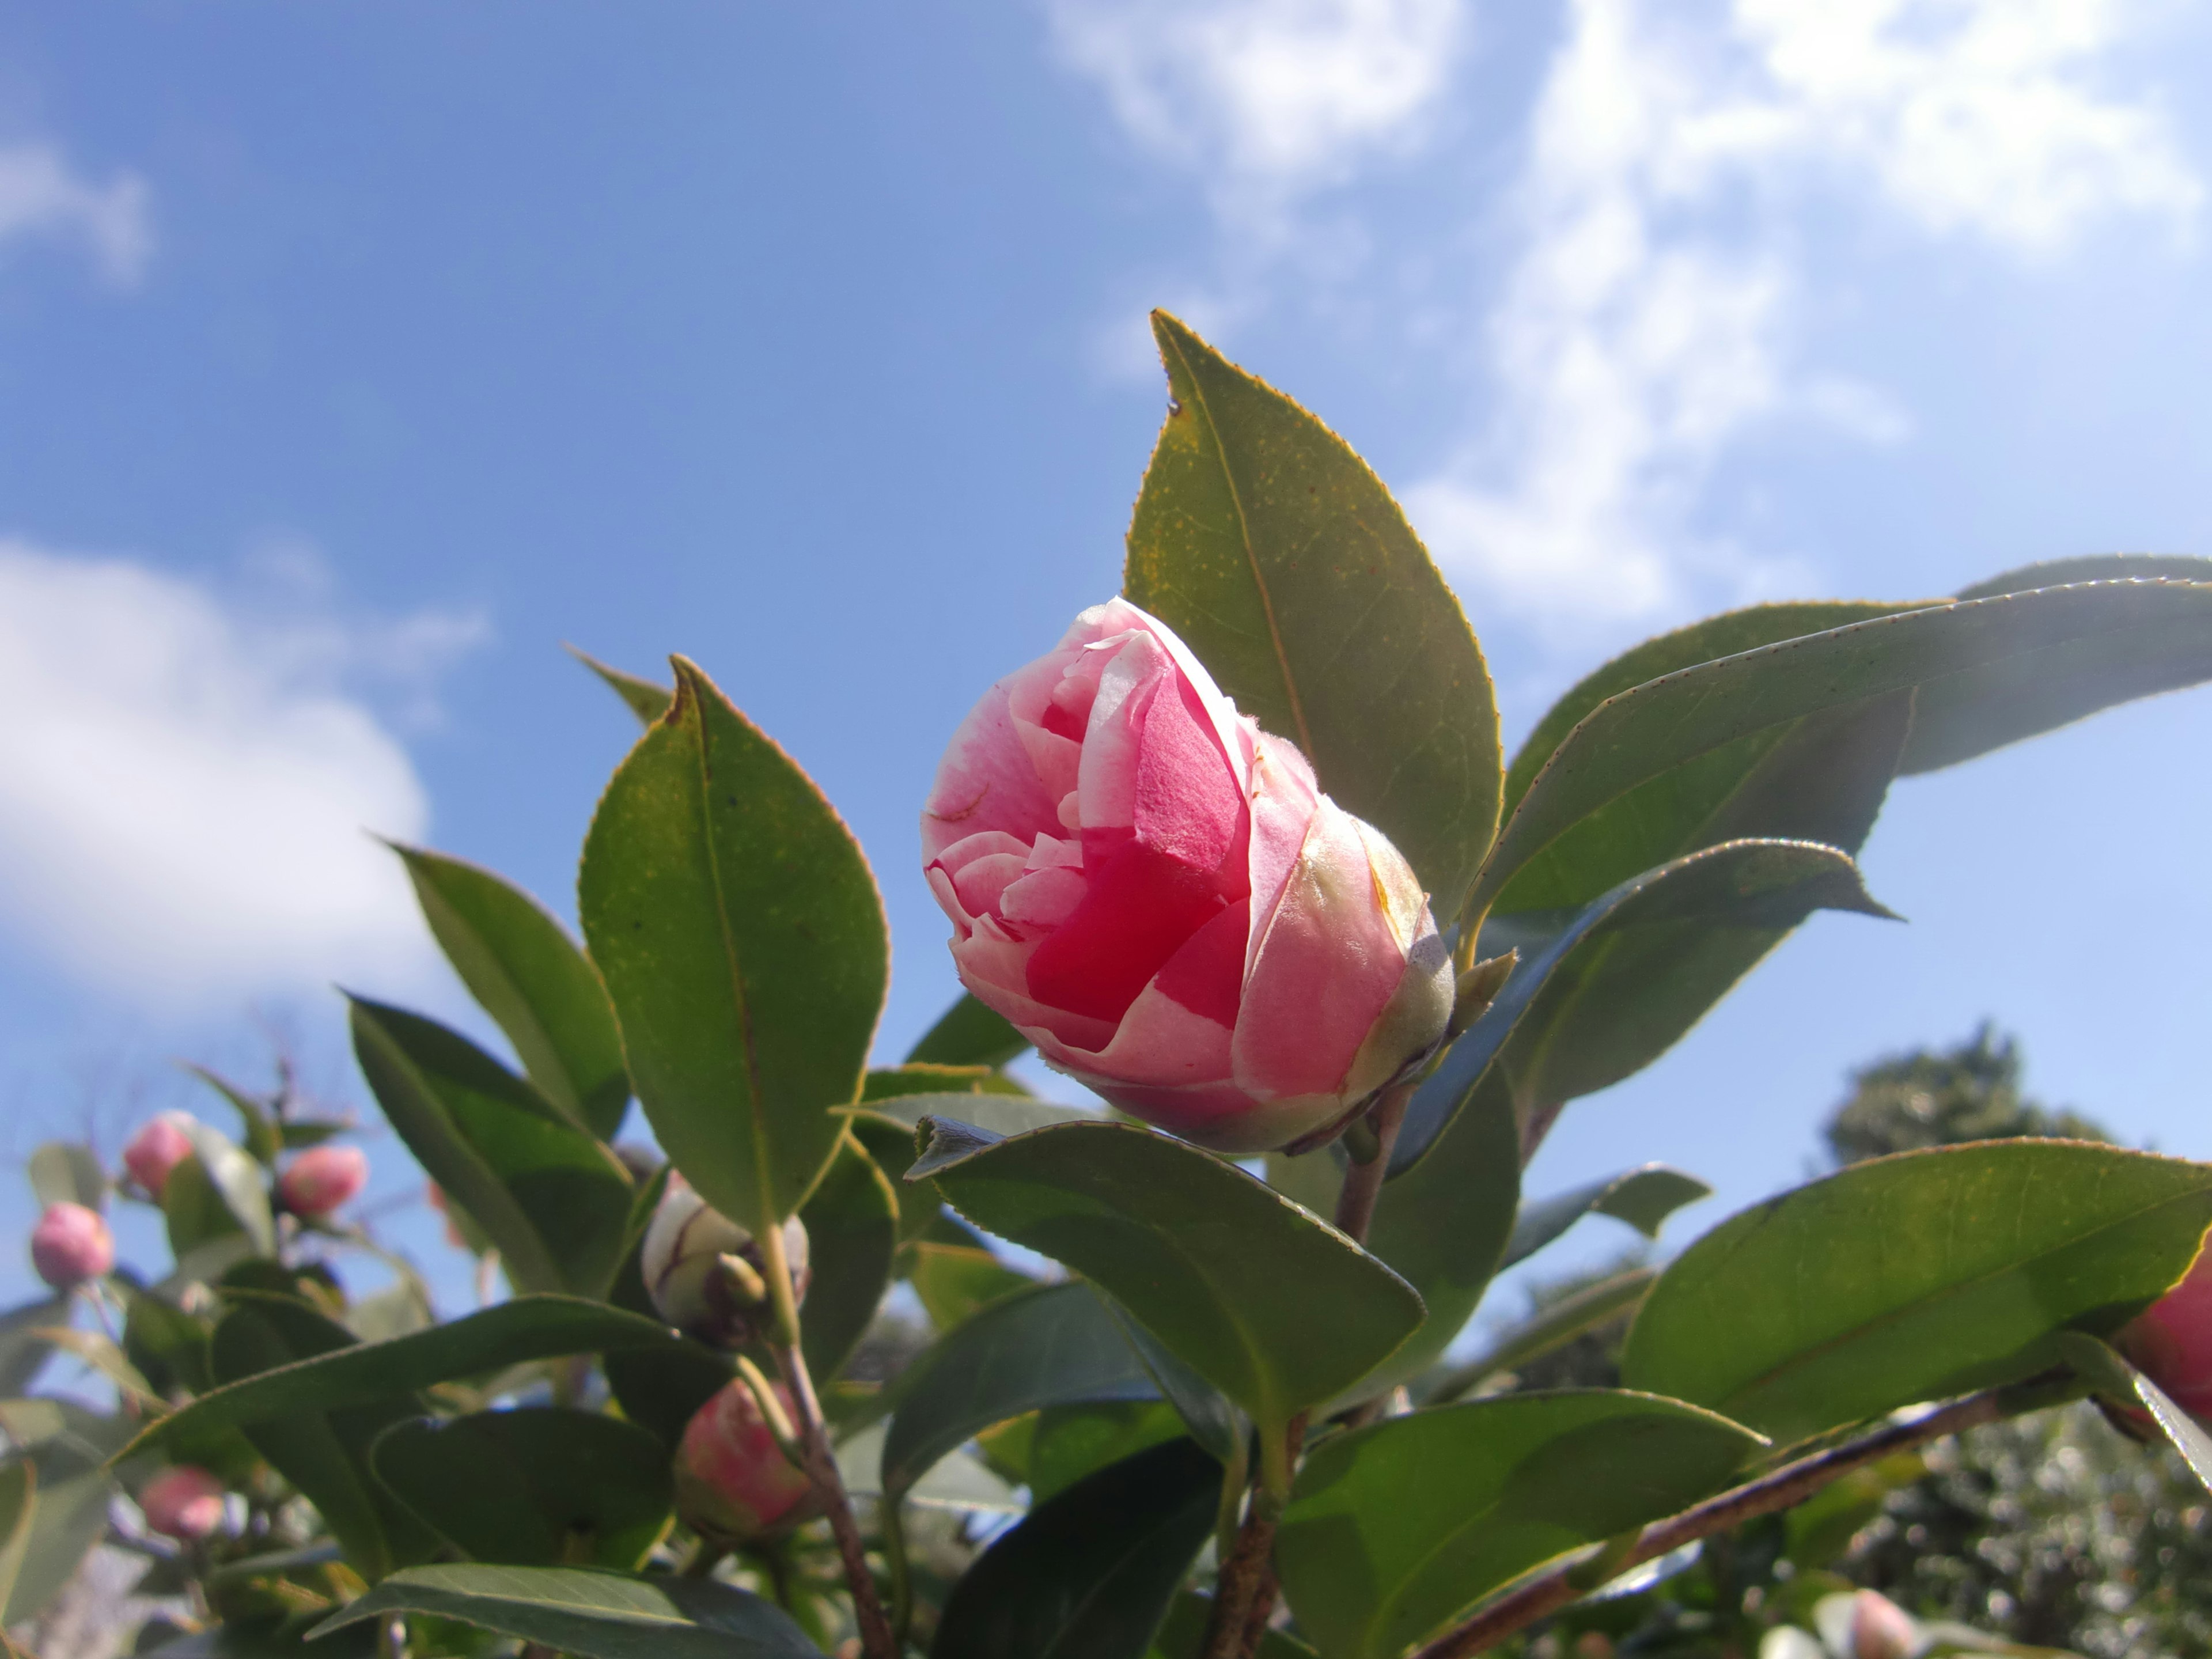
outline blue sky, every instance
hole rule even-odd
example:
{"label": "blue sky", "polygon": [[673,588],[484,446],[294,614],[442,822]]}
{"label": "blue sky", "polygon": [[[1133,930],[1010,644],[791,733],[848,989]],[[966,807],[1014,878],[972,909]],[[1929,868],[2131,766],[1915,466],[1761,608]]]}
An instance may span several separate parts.
{"label": "blue sky", "polygon": [[[1644,0],[1006,0],[934,7],[483,3],[0,6],[0,1095],[9,1153],[89,1122],[111,1151],[138,1116],[184,1097],[166,1062],[181,1054],[252,1073],[281,1030],[320,1090],[354,1102],[332,981],[465,1018],[371,830],[422,840],[507,872],[566,912],[583,824],[634,728],[560,642],[642,671],[684,651],[817,774],[874,855],[900,950],[881,1047],[895,1056],[953,994],[939,918],[912,866],[915,811],[945,737],[977,693],[1117,585],[1120,537],[1163,404],[1142,318],[1164,303],[1333,422],[1400,491],[1483,635],[1514,735],[1583,669],[1645,633],[1759,596],[1933,594],[2031,559],[2114,550],[2212,553],[2212,327],[2206,309],[2207,15],[2168,0],[1747,0],[1682,7]],[[1570,1111],[1531,1177],[1538,1189],[1665,1157],[1746,1201],[1800,1176],[1844,1068],[1889,1048],[1960,1038],[1985,1015],[2021,1033],[2036,1088],[2174,1152],[2212,1155],[2197,1040],[2212,896],[2201,850],[2212,693],[2136,708],[1896,792],[1865,857],[1872,887],[1911,925],[1818,918],[1660,1066]],[[396,1204],[412,1186],[386,1138],[377,1190]],[[396,1235],[434,1250],[425,1218],[399,1212]]]}

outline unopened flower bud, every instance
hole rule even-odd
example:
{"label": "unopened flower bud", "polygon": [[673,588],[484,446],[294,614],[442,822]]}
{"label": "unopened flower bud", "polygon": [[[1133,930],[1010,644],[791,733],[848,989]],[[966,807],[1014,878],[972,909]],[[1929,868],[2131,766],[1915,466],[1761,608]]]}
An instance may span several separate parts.
{"label": "unopened flower bud", "polygon": [[[2198,1257],[2181,1282],[2123,1330],[2114,1341],[2129,1359],[2181,1407],[2202,1421],[2212,1421],[2212,1250]],[[2124,1407],[2123,1414],[2148,1426],[2146,1414]]]}
{"label": "unopened flower bud", "polygon": [[958,730],[942,759],[921,819],[925,878],[954,927],[951,952],[963,986],[1019,1029],[1047,1062],[1135,1116],[1218,1152],[1261,1152],[1332,1133],[1442,1041],[1455,1004],[1452,964],[1413,870],[1386,836],[1322,794],[1305,756],[1239,713],[1182,640],[1158,619],[1119,599],[1083,612],[1055,649],[994,684]]}
{"label": "unopened flower bud", "polygon": [[310,1220],[325,1217],[354,1198],[364,1188],[368,1176],[368,1160],[362,1150],[349,1146],[325,1146],[310,1148],[295,1158],[278,1180],[278,1194],[284,1206],[296,1215]]}
{"label": "unopened flower bud", "polygon": [[[725,1544],[748,1543],[791,1529],[823,1512],[822,1494],[811,1479],[786,1456],[750,1387],[742,1379],[726,1386],[696,1413],[684,1431],[674,1463],[676,1509],[684,1522],[703,1536]],[[793,1413],[788,1392],[779,1383],[771,1385],[788,1421]]]}
{"label": "unopened flower bud", "polygon": [[66,1290],[108,1273],[114,1262],[114,1245],[106,1220],[95,1211],[70,1200],[49,1206],[32,1231],[30,1247],[33,1266],[40,1279],[56,1290]]}
{"label": "unopened flower bud", "polygon": [[139,1493],[138,1503],[149,1529],[183,1541],[196,1541],[215,1533],[222,1524],[225,1506],[223,1485],[206,1469],[187,1465],[170,1468],[149,1480]]}
{"label": "unopened flower bud", "polygon": [[1915,1620],[1893,1601],[1875,1591],[1862,1589],[1853,1600],[1850,1628],[1849,1659],[1911,1659],[1921,1650],[1921,1635]]}
{"label": "unopened flower bud", "polygon": [[[736,1349],[766,1333],[775,1318],[767,1283],[768,1265],[756,1237],[712,1207],[678,1174],[672,1174],[642,1244],[641,1268],[647,1290],[664,1320],[712,1346]],[[803,1300],[809,1278],[809,1241],[805,1227],[794,1216],[783,1225],[783,1245],[796,1296]]]}
{"label": "unopened flower bud", "polygon": [[181,1111],[166,1111],[143,1125],[122,1150],[122,1161],[134,1181],[157,1202],[161,1197],[170,1172],[179,1163],[193,1154],[195,1146],[187,1128],[193,1120]]}

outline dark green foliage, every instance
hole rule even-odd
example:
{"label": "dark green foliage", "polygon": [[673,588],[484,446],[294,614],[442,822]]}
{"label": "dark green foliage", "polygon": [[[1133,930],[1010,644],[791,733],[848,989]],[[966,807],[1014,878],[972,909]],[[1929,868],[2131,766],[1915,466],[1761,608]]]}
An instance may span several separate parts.
{"label": "dark green foliage", "polygon": [[1850,1073],[1851,1093],[1832,1110],[1822,1131],[1830,1157],[1839,1166],[1901,1152],[2013,1137],[2065,1138],[2109,1142],[2111,1135],[2097,1121],[2069,1109],[2048,1108],[2021,1093],[2021,1062],[2017,1040],[1985,1021],[1962,1043],[1941,1050],[1919,1049],[1887,1055]]}

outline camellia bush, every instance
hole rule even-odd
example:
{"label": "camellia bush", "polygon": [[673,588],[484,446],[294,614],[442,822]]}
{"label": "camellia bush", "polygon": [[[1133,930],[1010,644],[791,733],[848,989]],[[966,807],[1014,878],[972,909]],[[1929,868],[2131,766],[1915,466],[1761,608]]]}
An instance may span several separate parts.
{"label": "camellia bush", "polygon": [[[2212,1166],[2057,1138],[1943,1147],[1858,1164],[1727,1219],[1670,1261],[1578,1291],[1472,1359],[1454,1347],[1497,1275],[1596,1212],[1653,1234],[1703,1183],[1653,1165],[1566,1193],[1523,1194],[1521,1172],[1563,1108],[1648,1066],[1813,910],[1887,915],[1853,862],[1894,778],[1951,766],[2119,702],[2212,678],[2212,561],[2124,557],[2033,566],[1945,599],[1761,605],[1643,643],[1574,686],[1504,765],[1488,672],[1464,615],[1382,483],[1322,422],[1160,315],[1171,402],[1131,524],[1123,587],[1029,662],[987,661],[891,878],[928,884],[968,994],[898,1066],[868,1065],[889,965],[877,876],[809,777],[684,659],[670,688],[602,669],[646,723],[584,837],[580,943],[498,876],[431,851],[398,848],[434,937],[512,1048],[513,1064],[422,1016],[356,996],[349,1016],[362,1073],[456,1229],[512,1293],[441,1323],[408,1281],[349,1304],[331,1261],[368,1242],[341,1218],[363,1170],[326,1125],[234,1089],[242,1138],[164,1118],[134,1139],[117,1193],[161,1206],[175,1262],[134,1274],[113,1264],[104,1170],[80,1148],[42,1150],[34,1261],[55,1297],[7,1316],[0,1364],[15,1395],[58,1346],[112,1380],[113,1413],[57,1397],[0,1404],[0,1585],[19,1629],[99,1540],[153,1559],[143,1590],[178,1599],[139,1647],[169,1658],[322,1654],[988,1659],[1449,1659],[1522,1644],[1562,1611],[1941,1437],[2094,1394],[2119,1434],[2166,1437],[2212,1474],[2212,1282],[2190,1275],[2212,1215]],[[1632,1308],[1620,1388],[1498,1393],[1494,1378]],[[1811,1613],[1789,1638],[1869,1656],[1980,1638],[1911,1621],[1877,1598]],[[1030,1048],[1116,1109],[1048,1103],[1005,1070]],[[659,1152],[617,1142],[634,1097]]]}

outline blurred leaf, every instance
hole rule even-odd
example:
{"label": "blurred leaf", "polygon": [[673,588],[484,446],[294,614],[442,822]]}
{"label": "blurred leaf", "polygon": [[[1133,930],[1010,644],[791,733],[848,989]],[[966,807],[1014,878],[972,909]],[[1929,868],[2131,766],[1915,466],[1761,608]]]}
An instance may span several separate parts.
{"label": "blurred leaf", "polygon": [[207,1067],[187,1064],[184,1069],[221,1095],[240,1115],[244,1149],[264,1167],[273,1166],[284,1142],[279,1121],[266,1103]]}
{"label": "blurred leaf", "polygon": [[38,1615],[68,1582],[106,1532],[109,1504],[116,1491],[115,1479],[106,1463],[131,1430],[127,1419],[100,1416],[70,1401],[43,1400],[0,1403],[0,1424],[34,1470],[36,1502],[17,1561],[14,1584],[0,1610],[0,1626],[11,1627]]}
{"label": "blurred leaf", "polygon": [[728,1584],[661,1576],[647,1578],[583,1568],[512,1567],[471,1565],[417,1567],[396,1574],[319,1626],[316,1635],[396,1613],[426,1613],[459,1621],[583,1659],[817,1659],[821,1653],[775,1605]]}
{"label": "blurred leaf", "polygon": [[[1098,1471],[1154,1446],[1186,1437],[1182,1416],[1165,1401],[1100,1402],[1052,1407],[1037,1413],[1027,1449],[1025,1479],[1035,1504],[1044,1502]],[[1217,1483],[1221,1466],[1215,1461]]]}
{"label": "blurred leaf", "polygon": [[179,1119],[179,1125],[192,1142],[196,1156],[173,1167],[164,1183],[161,1201],[173,1254],[180,1260],[196,1247],[234,1229],[243,1232],[256,1255],[269,1256],[276,1252],[275,1223],[270,1203],[267,1173],[260,1163],[215,1128],[197,1119]]}
{"label": "blurred leaf", "polygon": [[279,1126],[280,1140],[283,1150],[296,1151],[323,1144],[357,1127],[344,1119],[288,1119]]}
{"label": "blurred leaf", "polygon": [[100,1333],[59,1327],[47,1328],[42,1334],[55,1347],[70,1354],[113,1384],[134,1410],[142,1410],[150,1405],[159,1409],[163,1404],[154,1389],[115,1341]]}
{"label": "blurred leaf", "polygon": [[35,1464],[27,1458],[16,1458],[0,1467],[0,1609],[9,1604],[30,1544],[37,1501]]}
{"label": "blurred leaf", "polygon": [[309,1646],[306,1638],[325,1615],[319,1609],[274,1618],[229,1620],[161,1643],[156,1648],[139,1650],[140,1659],[150,1659],[157,1653],[161,1659],[368,1659],[376,1650],[372,1627],[352,1628]]}
{"label": "blurred leaf", "polygon": [[2151,1380],[2107,1344],[2087,1334],[2063,1332],[2057,1340],[2058,1352],[2079,1376],[2113,1399],[2148,1414],[2201,1484],[2212,1491],[2212,1436]]}
{"label": "blurred leaf", "polygon": [[922,1243],[913,1246],[913,1264],[908,1275],[931,1322],[940,1333],[956,1328],[988,1304],[1032,1285],[1036,1281],[1011,1267],[986,1248]]}
{"label": "blurred leaf", "polygon": [[933,1183],[906,1184],[902,1178],[914,1159],[914,1127],[872,1109],[843,1113],[852,1133],[893,1184],[898,1203],[898,1242],[902,1247],[927,1234],[941,1217],[941,1198]]}
{"label": "blurred leaf", "polygon": [[675,695],[667,686],[614,668],[570,645],[565,648],[619,696],[641,723],[647,727],[665,715]]}
{"label": "blurred leaf", "polygon": [[37,1204],[41,1210],[60,1202],[73,1202],[98,1212],[105,1209],[108,1183],[99,1163],[87,1147],[71,1142],[47,1142],[36,1148],[27,1161],[26,1170]]}
{"label": "blurred leaf", "polygon": [[1503,772],[1490,674],[1458,603],[1387,489],[1348,445],[1294,401],[1229,362],[1174,318],[1155,311],[1152,322],[1170,384],[1170,406],[1130,524],[1123,586],[1128,599],[1174,628],[1246,715],[1298,746],[1338,804],[1381,829],[1407,857],[1445,919],[1455,915],[1495,830]]}
{"label": "blurred leaf", "polygon": [[1638,1314],[1621,1365],[1626,1383],[1710,1407],[1786,1443],[1907,1405],[2026,1377],[2059,1362],[2061,1331],[2108,1334],[2182,1277],[2212,1220],[2212,1168],[2086,1143],[2014,1140],[1936,1149],[1858,1164],[1735,1215],[1692,1245],[1669,1266]]}
{"label": "blurred leaf", "polygon": [[[180,1273],[190,1261],[213,1259],[202,1254],[227,1238],[236,1240],[239,1255],[252,1255],[254,1248],[197,1158],[185,1158],[173,1166],[165,1182],[160,1200],[170,1248]],[[212,1267],[201,1277],[210,1277],[219,1269]]]}
{"label": "blurred leaf", "polygon": [[1380,1261],[1242,1170],[1182,1142],[1134,1126],[1095,1121],[1061,1124],[1000,1139],[930,1117],[922,1154],[908,1175],[933,1176],[955,1207],[972,1223],[1091,1277],[1184,1362],[1248,1412],[1263,1432],[1279,1432],[1296,1412],[1323,1402],[1374,1368],[1419,1327],[1424,1311],[1418,1294]]}
{"label": "blurred leaf", "polygon": [[1427,1404],[1443,1404],[1457,1400],[1494,1375],[1516,1370],[1558,1349],[1577,1336],[1638,1307],[1658,1277],[1657,1269],[1639,1267],[1587,1285],[1545,1306],[1536,1316],[1504,1334],[1478,1357],[1452,1369],[1427,1391]]}
{"label": "blurred leaf", "polygon": [[374,1474],[413,1513],[468,1559],[482,1563],[517,1565],[594,1565],[635,1570],[667,1528],[672,1516],[672,1490],[667,1448],[645,1429],[600,1413],[550,1406],[474,1413],[445,1422],[416,1421],[398,1425],[378,1438],[370,1455]]}
{"label": "blurred leaf", "polygon": [[860,847],[809,778],[723,698],[696,667],[678,658],[677,700],[622,763],[600,802],[585,849],[580,890],[585,934],[617,1012],[636,1090],[659,1141],[693,1186],[721,1212],[757,1235],[794,1212],[835,1153],[843,1127],[826,1109],[855,1101],[887,979],[888,945],[881,902]]}
{"label": "blurred leaf", "polygon": [[434,1313],[419,1284],[403,1279],[354,1303],[343,1321],[355,1335],[365,1342],[375,1342],[410,1334],[431,1328],[435,1322]]}
{"label": "blurred leaf", "polygon": [[994,1303],[928,1348],[900,1378],[882,1460],[881,1487],[893,1498],[912,1487],[937,1461],[983,1429],[1042,1407],[1071,1402],[1154,1399],[1159,1392],[1117,1325],[1087,1285],[1071,1283],[1037,1286]]}
{"label": "blurred leaf", "polygon": [[[1176,1596],[1167,1620],[1146,1659],[1200,1659],[1200,1648],[1212,1609],[1210,1597],[1187,1591]],[[1271,1629],[1265,1631],[1255,1652],[1255,1659],[1319,1659],[1313,1650],[1283,1631]]]}
{"label": "blurred leaf", "polygon": [[965,992],[917,1042],[907,1056],[906,1064],[1002,1066],[1030,1048],[1030,1042],[1007,1019]]}
{"label": "blurred leaf", "polygon": [[1572,827],[1646,781],[1734,741],[1828,710],[1917,687],[1919,694],[1903,769],[1927,770],[2067,721],[2115,702],[2196,682],[2212,671],[2212,586],[2167,581],[2083,585],[1929,607],[1854,623],[1683,669],[1612,696],[1586,716],[1547,759],[1499,835],[1474,890],[1473,907],[1480,914],[1523,866]]}
{"label": "blurred leaf", "polygon": [[[1589,947],[1615,932],[1689,918],[1753,928],[1791,926],[1815,908],[1848,909],[1879,916],[1890,914],[1868,895],[1853,860],[1832,848],[1802,842],[1753,840],[1729,842],[1686,855],[1623,883],[1571,917],[1540,947],[1526,953],[1486,1012],[1452,1044],[1437,1066],[1416,1091],[1393,1154],[1392,1169],[1398,1179],[1419,1159],[1526,1023],[1540,1039],[1553,1037],[1583,988],[1582,969],[1593,961]],[[1516,1091],[1516,1104],[1525,1123],[1531,1103]]]}
{"label": "blurred leaf", "polygon": [[856,1139],[848,1137],[799,1213],[810,1240],[811,1284],[803,1310],[801,1347],[812,1377],[824,1382],[835,1376],[872,1321],[890,1283],[898,1232],[898,1197],[888,1178]]}
{"label": "blurred leaf", "polygon": [[450,1202],[462,1209],[501,1252],[501,1264],[517,1290],[603,1295],[621,1261],[634,1189],[627,1171],[592,1133],[573,1123],[527,1083],[460,1035],[419,1016],[356,997],[350,1000],[356,1056],[389,1121]]}
{"label": "blurred leaf", "polygon": [[331,1411],[535,1360],[629,1349],[677,1350],[685,1345],[659,1322],[585,1299],[557,1296],[521,1296],[419,1333],[380,1342],[346,1345],[257,1376],[233,1372],[235,1378],[140,1431],[131,1450],[172,1439],[187,1428],[244,1425],[301,1410]]}
{"label": "blurred leaf", "polygon": [[688,1339],[662,1347],[627,1349],[606,1352],[600,1362],[611,1391],[625,1418],[652,1433],[672,1455],[694,1414],[738,1375],[730,1357]]}
{"label": "blurred leaf", "polygon": [[1696,1176],[1655,1162],[1522,1207],[1499,1266],[1501,1270],[1518,1264],[1560,1237],[1585,1214],[1602,1214],[1625,1222],[1656,1242],[1664,1221],[1676,1210],[1711,1196],[1713,1189]]}
{"label": "blurred leaf", "polygon": [[627,1111],[629,1088],[613,1012],[596,972],[562,925],[530,896],[488,869],[424,849],[391,843],[404,863],[431,931],[471,994],[506,1034],[528,1078],[554,1106],[601,1140],[612,1140]]}
{"label": "blurred leaf", "polygon": [[1786,1557],[1801,1569],[1824,1569],[1846,1554],[1858,1532],[1880,1516],[1888,1494],[1911,1486],[1927,1472],[1927,1464],[1917,1453],[1897,1454],[1844,1474],[1786,1513]]}
{"label": "blurred leaf", "polygon": [[[373,1583],[398,1565],[434,1554],[437,1541],[373,1480],[366,1465],[369,1446],[383,1431],[422,1409],[412,1391],[396,1389],[326,1409],[306,1409],[240,1422],[242,1431],[264,1458],[313,1504],[350,1565]],[[274,1297],[234,1308],[217,1323],[210,1344],[210,1363],[218,1382],[244,1389],[266,1374],[362,1350],[345,1328],[300,1304]],[[182,1413],[155,1423],[149,1436],[185,1415]]]}
{"label": "blurred leaf", "polygon": [[1111,1465],[1033,1509],[1019,1525],[1000,1536],[963,1576],[947,1601],[931,1650],[933,1659],[1138,1659],[1150,1645],[1188,1567],[1212,1530],[1222,1474],[1220,1465],[1188,1439],[1177,1438]]}
{"label": "blurred leaf", "polygon": [[52,1352],[50,1344],[36,1333],[68,1319],[70,1301],[66,1293],[55,1293],[0,1313],[0,1399],[24,1394]]}
{"label": "blurred leaf", "polygon": [[1741,1425],[1677,1401],[1616,1391],[1585,1390],[1508,1396],[1386,1419],[1328,1439],[1312,1449],[1297,1479],[1275,1546],[1285,1593],[1300,1626],[1330,1659],[1386,1659],[1530,1568],[1564,1552],[1607,1539],[1674,1512],[1721,1487],[1762,1443]]}

